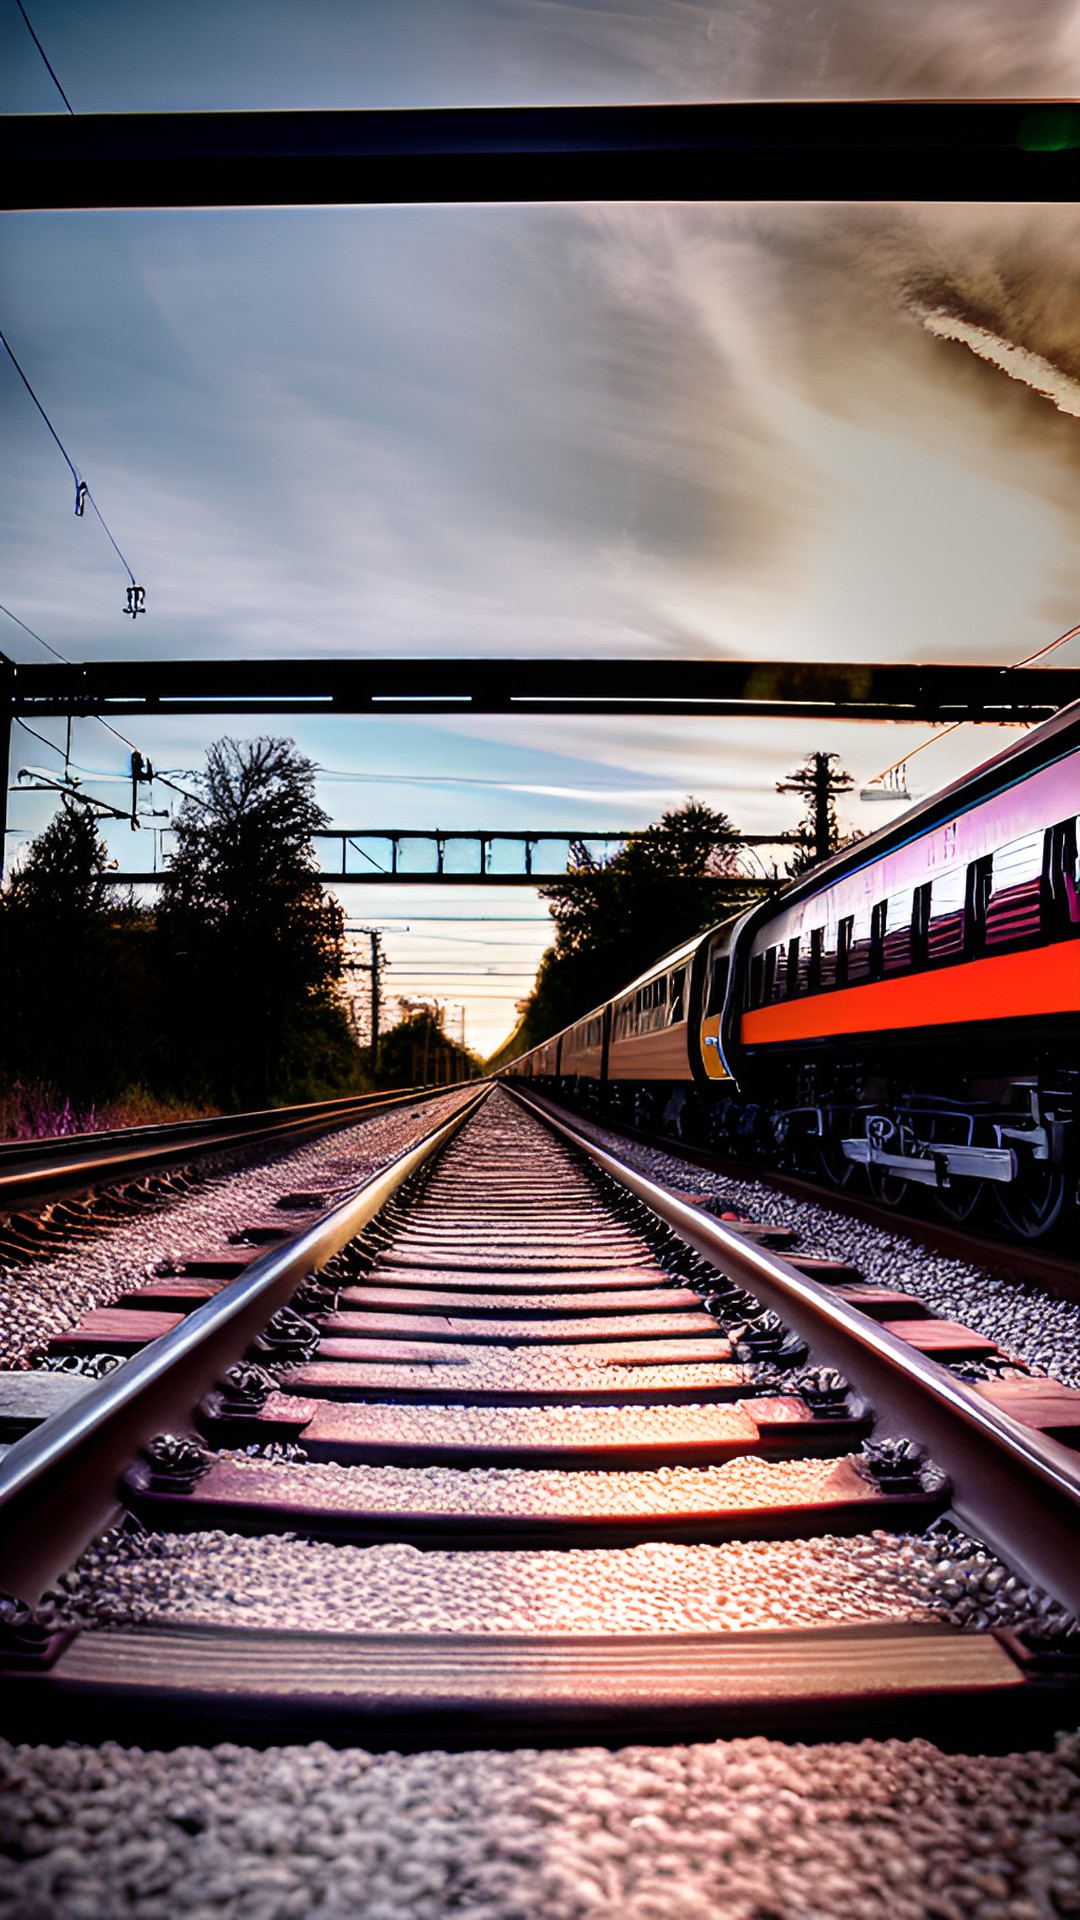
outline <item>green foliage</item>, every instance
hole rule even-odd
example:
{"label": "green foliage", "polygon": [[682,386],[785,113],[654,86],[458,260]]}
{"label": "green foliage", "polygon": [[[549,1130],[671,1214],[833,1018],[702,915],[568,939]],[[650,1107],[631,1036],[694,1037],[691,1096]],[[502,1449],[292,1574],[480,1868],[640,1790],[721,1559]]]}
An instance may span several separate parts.
{"label": "green foliage", "polygon": [[[611,996],[666,951],[740,907],[728,897],[721,908],[713,881],[724,872],[739,836],[726,815],[690,798],[679,808],[667,811],[659,822],[630,837],[623,849],[606,864],[596,866],[581,857],[572,884],[541,889],[541,897],[548,899],[556,930],[555,943],[542,958],[534,991],[523,1012],[514,1052],[539,1043]],[[747,903],[756,895],[752,883],[747,884]]]}
{"label": "green foliage", "polygon": [[173,1066],[189,1083],[209,1086],[224,1107],[255,1106],[317,1090],[346,1090],[361,1083],[359,1060],[336,989],[343,973],[343,915],[337,903],[324,896],[310,835],[328,822],[314,795],[315,768],[289,740],[262,738],[246,743],[224,738],[209,749],[201,800],[184,800],[157,915],[163,974],[168,985],[171,1015],[182,1049]]}

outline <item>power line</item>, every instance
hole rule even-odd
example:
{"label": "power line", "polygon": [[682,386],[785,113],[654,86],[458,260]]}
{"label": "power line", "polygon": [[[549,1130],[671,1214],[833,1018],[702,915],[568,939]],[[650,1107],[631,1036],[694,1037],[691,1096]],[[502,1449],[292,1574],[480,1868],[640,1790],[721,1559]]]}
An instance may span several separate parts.
{"label": "power line", "polygon": [[98,506],[86,481],[82,478],[5,335],[0,330],[0,341],[71,472],[75,485],[74,513],[76,517],[82,517],[87,499],[129,577],[128,606],[124,610],[134,618],[146,611],[144,590],[138,585],[129,563],[119,547]]}
{"label": "power line", "polygon": [[9,618],[32,638],[37,641],[64,664],[73,664],[61,652],[40,636],[6,606],[0,603],[0,611]]}
{"label": "power line", "polygon": [[31,23],[21,0],[16,0],[16,4],[45,66],[64,103],[68,113],[74,116],[74,110],[57,76]]}
{"label": "power line", "polygon": [[12,716],[16,724],[42,744],[54,751],[66,760],[66,756],[59,744],[49,740],[30,726],[19,715]]}
{"label": "power line", "polygon": [[[456,915],[410,914],[410,921],[438,924],[464,923],[468,924],[521,925],[548,926],[552,925],[550,915],[536,916],[523,916],[466,914]],[[384,918],[383,925],[388,929],[392,928],[399,932],[409,930],[405,923]]]}
{"label": "power line", "polygon": [[[873,786],[883,781],[890,775],[905,767],[907,761],[970,722],[957,721],[931,735],[897,761],[874,776],[867,784]],[[1080,636],[1080,625],[1077,625],[1046,645],[1019,661],[1011,663],[1001,670],[1003,674],[1029,665],[1066,643]]]}
{"label": "power line", "polygon": [[[65,664],[72,665],[70,660],[23,621],[4,605],[0,602],[0,610],[32,638]],[[130,739],[99,715],[86,716],[95,719],[110,733],[133,751],[139,751]]]}

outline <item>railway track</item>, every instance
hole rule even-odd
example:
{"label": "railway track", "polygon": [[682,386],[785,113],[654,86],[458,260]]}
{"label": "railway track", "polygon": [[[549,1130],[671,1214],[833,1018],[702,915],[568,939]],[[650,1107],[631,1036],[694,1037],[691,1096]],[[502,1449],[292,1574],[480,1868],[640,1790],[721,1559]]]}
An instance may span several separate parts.
{"label": "railway track", "polygon": [[[133,1357],[13,1447],[0,1466],[0,1544],[11,1589],[0,1661],[9,1739],[176,1743],[322,1741],[374,1750],[542,1747],[777,1736],[818,1741],[922,1735],[979,1752],[1041,1743],[1076,1716],[1080,1490],[1079,1397],[1025,1374],[983,1339],[834,1261],[806,1258],[770,1222],[722,1224],[506,1091],[483,1089],[419,1144],[332,1209],[301,1216],[295,1236],[269,1244],[250,1220],[242,1258],[219,1247],[148,1279],[123,1304]],[[978,1352],[999,1375],[973,1384],[949,1367]]]}
{"label": "railway track", "polygon": [[917,1189],[903,1202],[890,1206],[876,1198],[854,1178],[850,1184],[838,1187],[813,1178],[811,1174],[757,1160],[736,1158],[664,1132],[633,1126],[621,1115],[602,1121],[577,1116],[573,1110],[549,1096],[531,1095],[541,1106],[592,1133],[624,1139],[722,1177],[726,1181],[768,1188],[779,1195],[816,1204],[891,1233],[908,1231],[929,1249],[982,1266],[1005,1278],[1027,1282],[1058,1298],[1080,1302],[1080,1266],[1066,1240],[1063,1250],[1025,1239],[1003,1239],[981,1229],[977,1211],[965,1222],[952,1222],[920,1203]]}
{"label": "railway track", "polygon": [[431,1098],[435,1088],[411,1088],[235,1114],[212,1115],[201,1119],[41,1139],[0,1141],[0,1255],[19,1252],[20,1221],[12,1234],[5,1230],[22,1208],[40,1211],[71,1196],[91,1193],[117,1182],[131,1182],[214,1155],[265,1152],[277,1143],[283,1150],[303,1139],[353,1124],[359,1119]]}

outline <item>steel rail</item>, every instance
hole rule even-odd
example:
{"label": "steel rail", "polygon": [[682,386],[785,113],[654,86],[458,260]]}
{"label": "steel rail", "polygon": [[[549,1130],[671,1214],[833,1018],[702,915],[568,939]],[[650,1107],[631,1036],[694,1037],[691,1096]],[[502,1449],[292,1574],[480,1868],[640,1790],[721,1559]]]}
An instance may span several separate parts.
{"label": "steel rail", "polygon": [[5,1588],[32,1603],[114,1517],[118,1509],[117,1480],[143,1444],[162,1430],[190,1431],[194,1407],[313,1269],[317,1270],[354,1237],[423,1161],[448,1141],[488,1097],[492,1086],[486,1082],[461,1108],[289,1242],[258,1257],[213,1298],[86,1392],[77,1402],[15,1443],[0,1464],[0,1563]]}
{"label": "steel rail", "polygon": [[506,1090],[648,1205],[694,1249],[743,1284],[806,1340],[816,1363],[835,1366],[866,1396],[878,1417],[877,1434],[910,1436],[923,1444],[953,1482],[956,1517],[1075,1613],[1080,1611],[1080,1457],[1056,1441],[1019,1423],[947,1371],[775,1254],[745,1241],[610,1153],[556,1115],[546,1101],[515,1086]]}
{"label": "steel rail", "polygon": [[29,1204],[44,1203],[50,1196],[128,1177],[136,1178],[154,1168],[184,1162],[211,1152],[273,1142],[276,1138],[343,1126],[373,1114],[414,1104],[451,1089],[424,1087],[292,1106],[139,1128],[119,1129],[33,1141],[0,1141],[0,1214]]}

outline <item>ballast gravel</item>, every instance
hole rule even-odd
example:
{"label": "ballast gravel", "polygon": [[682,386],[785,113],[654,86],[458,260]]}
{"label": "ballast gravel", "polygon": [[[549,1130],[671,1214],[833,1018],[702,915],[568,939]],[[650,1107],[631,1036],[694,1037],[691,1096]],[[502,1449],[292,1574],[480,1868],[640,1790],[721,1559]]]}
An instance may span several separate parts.
{"label": "ballast gravel", "polygon": [[1044,1293],[1032,1282],[1012,1280],[922,1246],[901,1232],[891,1233],[817,1203],[796,1199],[756,1180],[731,1179],[693,1165],[670,1153],[634,1142],[575,1116],[574,1125],[658,1184],[717,1197],[726,1209],[748,1218],[791,1228],[798,1236],[799,1253],[844,1259],[860,1270],[865,1279],[919,1297],[935,1314],[967,1325],[1031,1368],[1080,1389],[1080,1304]]}
{"label": "ballast gravel", "polygon": [[10,1861],[0,1891],[4,1920],[401,1920],[444,1920],[808,1920],[1051,1920],[1080,1911],[1080,1755],[1073,1740],[1057,1750],[993,1756],[945,1753],[924,1740],[797,1746],[753,1738],[682,1746],[379,1755],[317,1744],[257,1751],[232,1745],[158,1753],[118,1747],[0,1747],[8,1810],[3,1843]]}
{"label": "ballast gravel", "polygon": [[[390,1113],[376,1114],[348,1129],[292,1149],[261,1164],[210,1173],[202,1190],[158,1205],[121,1223],[106,1222],[94,1236],[82,1236],[49,1258],[19,1269],[4,1269],[0,1289],[0,1368],[22,1368],[51,1337],[75,1324],[87,1310],[108,1306],[145,1279],[148,1267],[165,1258],[188,1258],[219,1248],[251,1218],[264,1218],[280,1195],[290,1189],[323,1193],[330,1204],[364,1181],[472,1095],[472,1088],[452,1092]],[[281,1224],[288,1228],[291,1215],[282,1212]]]}
{"label": "ballast gravel", "polygon": [[754,1386],[755,1366],[708,1359],[677,1362],[660,1357],[642,1364],[591,1356],[587,1348],[467,1348],[468,1360],[451,1364],[390,1364],[357,1356],[345,1362],[316,1360],[301,1367],[282,1371],[283,1385],[303,1395],[308,1387],[339,1385],[346,1372],[359,1393],[367,1382],[380,1386],[453,1388],[463,1400],[476,1391],[526,1392],[552,1398],[569,1393],[605,1388],[612,1391],[717,1390],[734,1394]]}
{"label": "ballast gravel", "polygon": [[629,1548],[467,1553],[418,1549],[403,1542],[362,1547],[311,1542],[291,1534],[258,1539],[216,1530],[177,1535],[121,1529],[88,1550],[46,1604],[50,1623],[84,1628],[198,1626],[289,1629],[329,1632],[616,1634],[703,1633],[881,1621],[935,1621],[975,1631],[1044,1619],[1048,1602],[980,1545],[939,1526],[922,1535],[896,1535],[880,1530],[853,1537],[698,1544],[650,1542]]}

